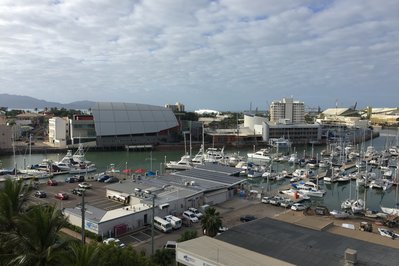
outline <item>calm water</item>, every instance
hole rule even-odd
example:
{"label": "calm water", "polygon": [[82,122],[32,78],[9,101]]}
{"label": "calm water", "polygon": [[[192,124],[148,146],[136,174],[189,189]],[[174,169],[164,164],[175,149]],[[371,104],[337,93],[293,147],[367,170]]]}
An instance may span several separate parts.
{"label": "calm water", "polygon": [[[86,158],[95,163],[99,172],[109,169],[110,164],[114,164],[116,169],[124,170],[125,169],[137,169],[142,168],[155,171],[162,173],[163,162],[173,160],[179,160],[184,153],[184,150],[178,151],[142,151],[138,152],[128,151],[95,152],[89,150],[86,154]],[[343,184],[334,183],[330,185],[320,183],[319,185],[327,192],[325,197],[312,199],[311,205],[324,205],[331,209],[339,209],[342,201],[350,197],[355,198],[364,198],[364,190],[356,191],[356,186],[354,180],[351,184],[351,189],[349,183]],[[392,187],[389,191],[384,192],[373,189],[367,189],[367,207],[374,210],[379,210],[380,205],[394,207],[397,198],[396,191],[396,187]],[[15,161],[18,168],[22,168],[26,165],[30,165],[40,163],[44,159],[49,159],[56,161],[61,160],[65,153],[60,154],[33,154],[30,156],[27,154],[16,154]],[[381,150],[387,146],[397,144],[397,129],[393,130],[383,130],[378,138],[365,143],[364,148],[372,144],[377,150]],[[13,156],[0,156],[0,168],[14,168],[14,163]],[[312,146],[294,147],[300,156],[304,153],[310,155],[312,151]],[[267,187],[266,181],[257,181],[257,183],[253,184],[253,188],[266,191]],[[270,183],[271,189],[275,189],[282,185],[289,184],[289,179]],[[278,170],[294,170],[288,164],[275,164],[272,167]],[[314,155],[326,148],[325,146],[314,146],[313,151]],[[249,149],[239,149],[240,154],[244,155],[248,152],[252,152],[253,148]],[[63,180],[66,176],[57,176],[56,179]],[[193,155],[199,151],[193,149]],[[237,152],[237,149],[234,150],[225,152]],[[263,148],[260,146],[254,149]]]}

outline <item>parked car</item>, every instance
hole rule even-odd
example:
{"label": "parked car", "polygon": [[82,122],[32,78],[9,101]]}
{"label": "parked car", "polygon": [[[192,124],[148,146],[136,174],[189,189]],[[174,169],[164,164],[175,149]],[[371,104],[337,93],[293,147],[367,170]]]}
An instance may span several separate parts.
{"label": "parked car", "polygon": [[175,250],[176,248],[176,241],[167,241],[165,245],[162,247],[166,249],[171,249]]}
{"label": "parked car", "polygon": [[104,182],[108,179],[112,177],[108,175],[100,175],[99,177],[98,175],[97,181],[100,182]]}
{"label": "parked car", "polygon": [[195,214],[195,217],[196,215],[198,219],[201,219],[203,217],[203,213],[202,213],[198,210],[196,208],[190,207],[188,210]]}
{"label": "parked car", "polygon": [[86,182],[81,182],[83,183],[79,183],[79,187],[84,189],[88,189],[91,188],[92,185],[90,183]]}
{"label": "parked car", "polygon": [[58,183],[55,179],[50,179],[47,181],[47,185],[51,186],[55,186],[59,184]]}
{"label": "parked car", "polygon": [[46,198],[47,196],[46,192],[42,191],[36,191],[34,194],[35,197],[42,198]]}
{"label": "parked car", "polygon": [[267,204],[271,203],[270,202],[271,197],[268,197],[266,196],[262,198],[261,202]]}
{"label": "parked car", "polygon": [[114,183],[119,182],[119,179],[117,177],[111,176],[111,177],[105,180],[104,183]]}
{"label": "parked car", "polygon": [[55,197],[56,198],[62,200],[67,200],[69,197],[67,193],[63,192],[60,192],[56,194]]}
{"label": "parked car", "polygon": [[252,221],[258,218],[254,217],[256,216],[250,215],[247,215],[240,217],[240,221],[243,222],[247,222]]}
{"label": "parked car", "polygon": [[280,206],[286,208],[290,208],[294,202],[290,199],[285,199],[280,202]]}
{"label": "parked car", "polygon": [[103,243],[109,245],[116,245],[114,246],[123,247],[121,248],[125,247],[125,244],[120,241],[119,239],[115,238],[108,238],[104,240],[103,239]]}
{"label": "parked car", "polygon": [[74,178],[78,181],[76,182],[84,182],[85,180],[85,176],[83,175],[74,175],[73,178]]}
{"label": "parked car", "polygon": [[77,182],[77,179],[74,177],[67,177],[66,179],[65,177],[65,182],[68,183],[73,183]]}
{"label": "parked car", "polygon": [[84,189],[80,188],[76,188],[72,189],[71,193],[75,195],[82,196],[84,192]]}
{"label": "parked car", "polygon": [[183,217],[187,218],[188,219],[192,222],[195,223],[199,222],[199,219],[198,218],[193,212],[189,211],[184,211],[183,213]]}
{"label": "parked car", "polygon": [[291,210],[298,211],[302,211],[306,209],[306,206],[300,203],[295,203],[291,206]]}
{"label": "parked car", "polygon": [[275,196],[271,198],[269,202],[271,204],[277,206],[281,205],[280,204],[284,199],[284,198],[279,196]]}

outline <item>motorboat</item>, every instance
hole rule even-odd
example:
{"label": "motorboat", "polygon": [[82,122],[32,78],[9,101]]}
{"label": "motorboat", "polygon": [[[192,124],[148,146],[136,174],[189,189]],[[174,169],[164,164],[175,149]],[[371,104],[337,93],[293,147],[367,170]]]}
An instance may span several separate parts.
{"label": "motorboat", "polygon": [[381,205],[381,208],[382,212],[387,214],[390,215],[399,216],[399,208],[394,208],[382,207]]}
{"label": "motorboat", "polygon": [[352,206],[354,202],[355,201],[351,199],[347,199],[341,203],[341,209],[351,209]]}
{"label": "motorboat", "polygon": [[292,153],[294,154],[291,154],[289,159],[288,160],[289,163],[293,164],[297,164],[299,161],[297,153]]}
{"label": "motorboat", "polygon": [[313,197],[323,197],[325,195],[326,191],[317,189],[310,187],[304,187],[297,190],[299,191],[306,195]]}
{"label": "motorboat", "polygon": [[380,234],[380,235],[394,239],[395,239],[399,238],[399,234],[387,229],[383,228],[378,228],[378,230]]}
{"label": "motorboat", "polygon": [[256,160],[260,160],[264,161],[269,162],[271,161],[270,152],[270,150],[265,148],[266,149],[261,149],[257,151],[254,153],[248,153],[247,155],[248,159]]}
{"label": "motorboat", "polygon": [[359,213],[363,211],[365,207],[364,201],[361,199],[359,199],[355,201],[354,202],[351,207],[351,209],[354,214]]}
{"label": "motorboat", "polygon": [[183,155],[179,161],[170,161],[170,162],[165,164],[166,168],[168,169],[181,170],[185,170],[193,168],[193,166],[191,162],[191,157],[188,155]]}
{"label": "motorboat", "polygon": [[330,215],[334,216],[334,218],[341,219],[345,219],[349,217],[351,215],[348,212],[344,211],[332,210],[334,211],[330,211]]}

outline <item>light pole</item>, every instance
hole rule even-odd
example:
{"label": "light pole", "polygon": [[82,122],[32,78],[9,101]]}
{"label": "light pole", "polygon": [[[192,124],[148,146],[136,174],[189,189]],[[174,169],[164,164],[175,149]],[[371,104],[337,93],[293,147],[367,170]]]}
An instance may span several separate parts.
{"label": "light pole", "polygon": [[82,224],[81,223],[82,230],[81,234],[82,238],[82,244],[85,244],[85,199],[84,201],[85,195],[85,189],[80,190],[82,191],[82,197],[81,208]]}
{"label": "light pole", "polygon": [[154,255],[154,224],[155,208],[155,195],[152,195],[152,211],[151,228],[151,254]]}

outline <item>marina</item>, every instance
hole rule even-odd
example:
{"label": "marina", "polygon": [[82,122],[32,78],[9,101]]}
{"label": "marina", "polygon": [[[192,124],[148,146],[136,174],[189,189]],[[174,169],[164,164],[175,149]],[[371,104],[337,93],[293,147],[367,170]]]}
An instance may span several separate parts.
{"label": "marina", "polygon": [[[258,161],[254,159],[253,162],[263,169],[263,176],[248,178],[247,187],[247,191],[256,191],[261,195],[275,195],[280,191],[292,188],[290,180],[293,178],[293,173],[298,169],[306,169],[311,170],[312,178],[325,193],[323,197],[312,197],[308,204],[311,206],[323,205],[332,210],[340,209],[342,202],[349,198],[354,199],[366,199],[366,208],[372,210],[380,210],[381,206],[394,208],[397,201],[397,180],[393,178],[392,187],[386,190],[358,187],[356,184],[356,176],[352,175],[349,180],[342,182],[325,182],[324,179],[328,171],[320,168],[310,169],[283,159],[268,162]],[[136,169],[145,169],[152,172],[157,175],[165,174],[167,170],[165,166],[168,162],[181,160],[182,155],[182,151],[177,150],[147,151],[109,151],[105,152],[91,151],[89,148],[85,153],[86,158],[95,164],[97,171],[92,173],[88,171],[82,171],[81,174],[88,175],[106,171],[112,168],[124,173],[127,177]],[[396,139],[394,134],[389,131],[383,131],[380,137],[374,139],[364,143],[365,148],[372,145],[376,150],[380,151],[385,149],[387,143],[394,143]],[[14,165],[25,165],[27,160],[27,155],[23,154],[16,154],[15,159],[15,164],[13,156],[0,156],[1,168],[6,169],[12,169]],[[34,164],[38,164],[44,161],[61,162],[64,156],[62,153],[52,153],[50,154],[32,154],[30,160]],[[300,153],[307,154],[320,154],[325,146],[313,146],[308,146],[290,147],[301,159]],[[340,171],[348,173],[355,173],[357,170],[355,160],[341,166]],[[233,149],[225,149],[224,154],[246,154],[254,151],[247,148],[241,150]],[[69,175],[64,172],[54,172],[54,179],[63,180]],[[286,172],[284,177],[278,177],[282,172]],[[279,151],[284,152],[289,155],[288,149]],[[392,167],[392,171],[396,173],[396,168]],[[260,144],[258,150],[262,149]]]}

